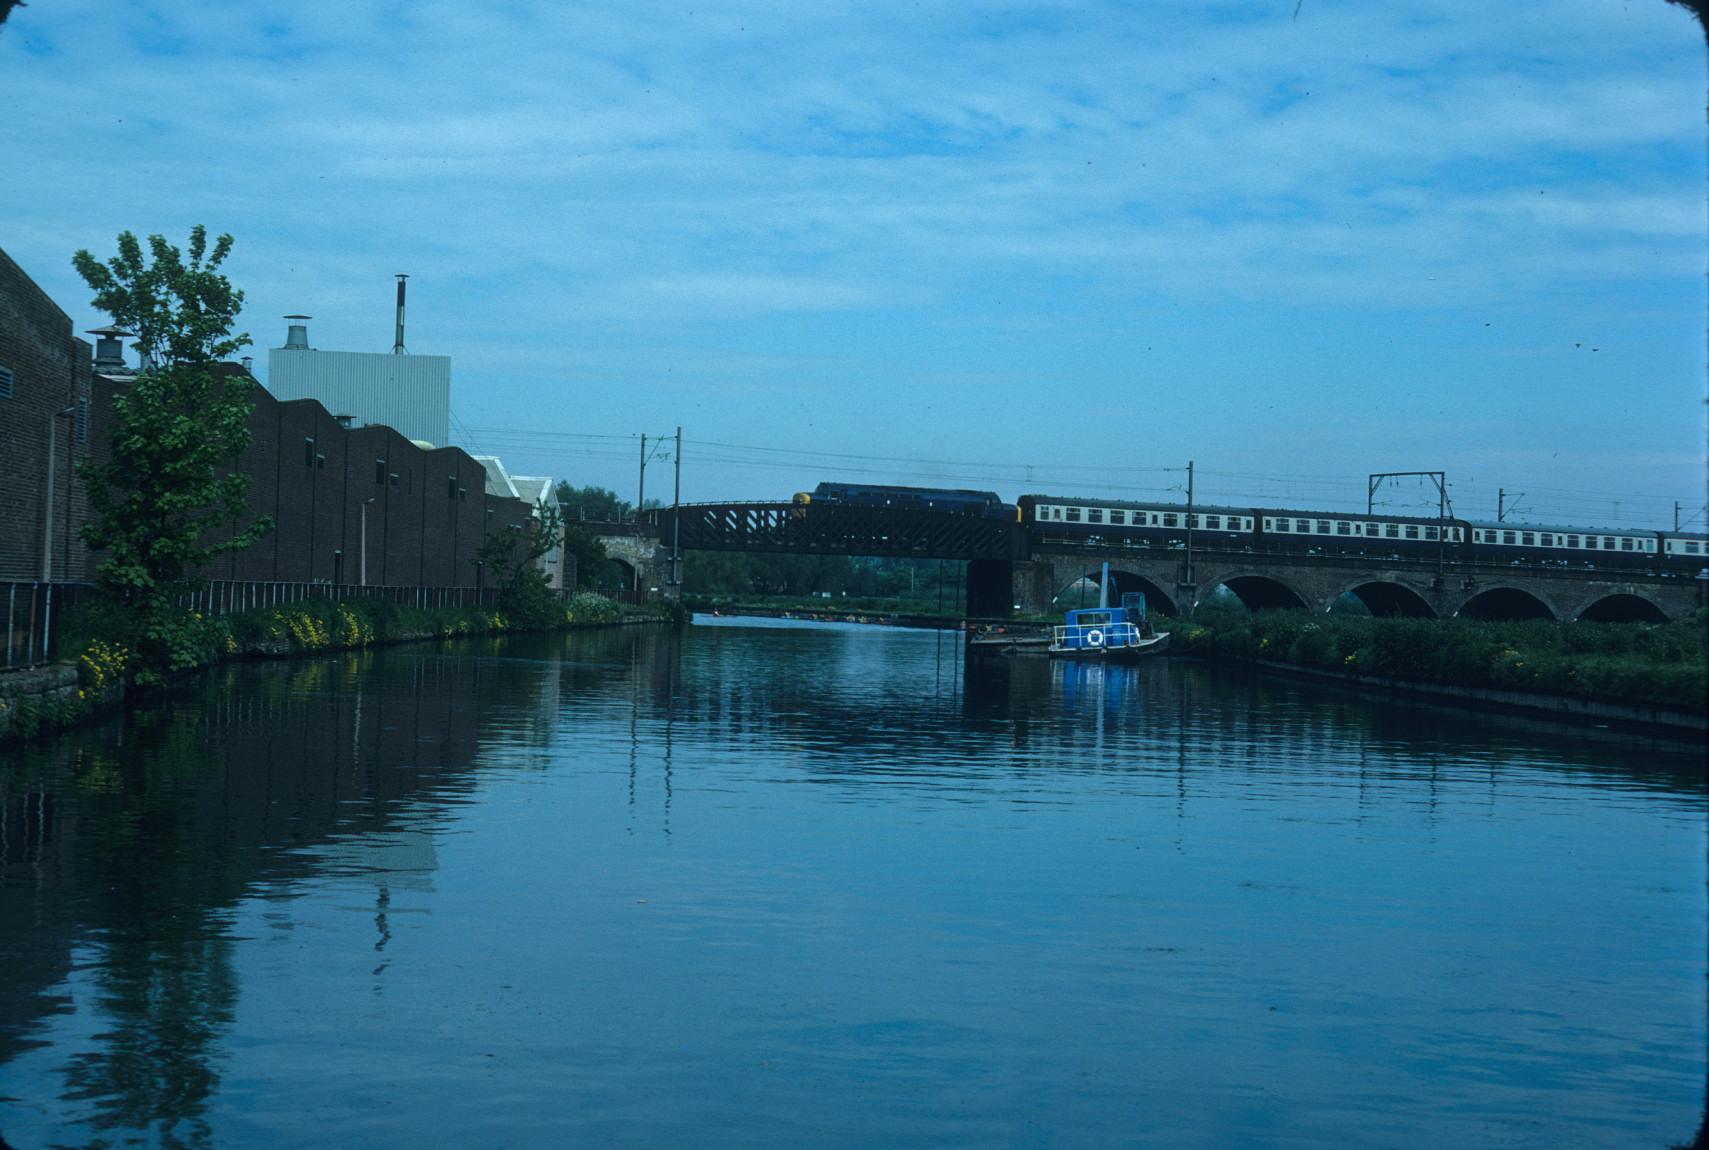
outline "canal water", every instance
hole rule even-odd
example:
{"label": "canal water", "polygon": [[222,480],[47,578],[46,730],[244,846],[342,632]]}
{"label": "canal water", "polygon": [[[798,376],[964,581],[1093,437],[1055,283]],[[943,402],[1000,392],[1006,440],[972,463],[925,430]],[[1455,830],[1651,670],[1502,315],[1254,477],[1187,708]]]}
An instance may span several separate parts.
{"label": "canal water", "polygon": [[1170,659],[1123,670],[1028,659],[964,668],[955,635],[848,626],[702,620],[684,633],[639,629],[399,647],[317,661],[223,668],[159,709],[6,756],[0,768],[0,1135],[19,1150],[50,1146],[1269,1147],[1666,1147],[1692,1140],[1705,1098],[1706,793],[1700,745],[1386,702]]}

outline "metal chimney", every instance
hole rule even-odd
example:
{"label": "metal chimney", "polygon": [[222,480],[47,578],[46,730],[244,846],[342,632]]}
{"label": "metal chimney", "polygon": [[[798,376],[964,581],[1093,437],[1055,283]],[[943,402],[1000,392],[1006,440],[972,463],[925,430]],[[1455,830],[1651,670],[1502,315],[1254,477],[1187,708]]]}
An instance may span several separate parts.
{"label": "metal chimney", "polygon": [[98,337],[95,351],[94,370],[103,373],[123,372],[127,370],[123,350],[123,339],[134,335],[116,326],[108,326],[103,328],[91,329],[87,333]]}
{"label": "metal chimney", "polygon": [[312,316],[298,314],[284,316],[288,321],[288,331],[285,349],[292,350],[310,350],[307,335],[307,322]]}
{"label": "metal chimney", "polygon": [[395,339],[392,351],[396,355],[405,354],[404,334],[405,314],[405,301],[407,274],[399,273],[396,277],[397,283]]}

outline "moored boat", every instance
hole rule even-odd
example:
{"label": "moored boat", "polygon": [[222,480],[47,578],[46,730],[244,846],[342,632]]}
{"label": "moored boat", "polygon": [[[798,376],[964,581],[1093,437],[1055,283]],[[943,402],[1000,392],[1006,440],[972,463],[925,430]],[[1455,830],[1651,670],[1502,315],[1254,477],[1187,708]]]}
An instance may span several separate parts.
{"label": "moored boat", "polygon": [[1167,649],[1171,633],[1156,631],[1148,620],[1144,594],[1125,594],[1121,607],[1108,606],[1109,565],[1105,562],[1100,579],[1100,603],[1098,607],[1066,611],[1065,624],[1055,627],[1047,652],[1054,657],[1111,662],[1123,662],[1161,653]]}
{"label": "moored boat", "polygon": [[1170,633],[1156,631],[1142,613],[1126,607],[1103,607],[1068,611],[1064,625],[1056,627],[1047,652],[1054,657],[1107,661],[1127,661],[1161,653],[1168,648]]}

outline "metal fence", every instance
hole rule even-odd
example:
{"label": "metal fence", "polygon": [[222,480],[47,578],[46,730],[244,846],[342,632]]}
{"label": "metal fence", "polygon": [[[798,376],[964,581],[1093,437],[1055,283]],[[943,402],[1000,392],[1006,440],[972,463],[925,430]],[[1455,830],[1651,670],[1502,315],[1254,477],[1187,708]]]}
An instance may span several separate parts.
{"label": "metal fence", "polygon": [[210,580],[185,596],[180,604],[205,615],[216,616],[319,599],[338,602],[359,600],[378,601],[419,608],[495,606],[499,590],[492,588],[385,586],[364,586],[318,582],[281,582]]}
{"label": "metal fence", "polygon": [[55,657],[63,619],[67,610],[93,590],[89,585],[69,583],[17,582],[0,582],[0,611],[4,611],[4,655],[0,670],[22,669],[48,663]]}

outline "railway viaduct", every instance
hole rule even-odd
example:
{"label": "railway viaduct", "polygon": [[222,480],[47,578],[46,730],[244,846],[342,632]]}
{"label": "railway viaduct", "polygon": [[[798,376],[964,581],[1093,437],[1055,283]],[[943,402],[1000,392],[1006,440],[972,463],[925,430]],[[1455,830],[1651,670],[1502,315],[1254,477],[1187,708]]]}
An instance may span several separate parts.
{"label": "railway viaduct", "polygon": [[[1176,614],[1208,598],[1221,586],[1251,609],[1290,607],[1326,611],[1345,595],[1355,596],[1375,615],[1428,618],[1459,617],[1662,622],[1683,617],[1706,603],[1706,580],[1623,572],[1485,564],[1450,564],[1440,571],[1434,561],[1235,551],[1196,551],[1190,572],[1183,552],[1152,548],[1098,549],[1036,550],[1029,559],[1011,563],[1009,573],[1010,605],[1029,612],[1046,613],[1056,596],[1085,577],[1098,578],[1103,561],[1110,563],[1114,591],[1141,591],[1165,613]],[[992,569],[978,576],[988,582],[1002,575]],[[986,601],[996,588],[987,586],[980,597]]]}

